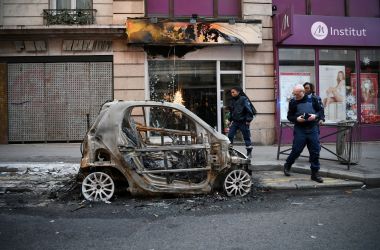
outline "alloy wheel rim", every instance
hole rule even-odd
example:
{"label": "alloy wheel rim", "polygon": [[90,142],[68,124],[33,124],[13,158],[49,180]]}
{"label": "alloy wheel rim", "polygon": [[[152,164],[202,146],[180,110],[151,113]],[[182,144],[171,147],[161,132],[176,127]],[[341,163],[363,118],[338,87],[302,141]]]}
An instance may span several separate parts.
{"label": "alloy wheel rim", "polygon": [[226,177],[224,181],[224,188],[226,192],[227,196],[244,196],[248,194],[250,192],[252,183],[251,178],[251,177],[246,171],[242,170],[232,170]]}
{"label": "alloy wheel rim", "polygon": [[108,201],[113,195],[115,190],[115,186],[113,181],[111,177],[107,174],[102,172],[95,172],[85,176],[87,177],[83,180],[82,187],[82,193],[85,198],[86,199],[92,201]]}

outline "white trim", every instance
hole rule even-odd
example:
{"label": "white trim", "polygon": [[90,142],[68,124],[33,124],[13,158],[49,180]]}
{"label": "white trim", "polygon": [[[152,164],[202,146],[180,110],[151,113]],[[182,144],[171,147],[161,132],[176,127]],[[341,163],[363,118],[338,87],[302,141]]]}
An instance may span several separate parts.
{"label": "white trim", "polygon": [[145,82],[145,100],[150,100],[150,94],[149,79],[148,62],[148,60],[147,53],[143,53],[145,54],[144,65]]}
{"label": "white trim", "polygon": [[241,71],[242,79],[242,88],[244,91],[244,93],[246,89],[245,80],[246,76],[245,78],[245,51],[243,47],[241,53],[242,60],[241,58],[242,64],[242,73]]}
{"label": "white trim", "polygon": [[[220,74],[224,74],[228,75],[229,74],[242,74],[242,71],[241,70],[237,71],[234,71],[230,70],[232,71],[226,70],[220,70]],[[241,61],[240,61],[238,62],[243,62]]]}
{"label": "white trim", "polygon": [[221,77],[220,64],[220,60],[217,60],[216,62],[217,86],[217,107],[217,129],[220,133],[222,129],[221,122],[221,113],[223,105],[221,103]]}

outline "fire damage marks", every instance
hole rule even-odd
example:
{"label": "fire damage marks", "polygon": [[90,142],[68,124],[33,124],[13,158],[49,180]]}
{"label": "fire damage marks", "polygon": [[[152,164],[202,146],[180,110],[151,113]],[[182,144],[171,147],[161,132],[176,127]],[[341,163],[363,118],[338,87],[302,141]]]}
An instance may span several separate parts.
{"label": "fire damage marks", "polygon": [[148,196],[167,194],[200,194],[209,193],[215,190],[223,189],[228,196],[244,196],[251,191],[251,174],[248,168],[250,161],[245,155],[231,148],[228,138],[215,130],[193,113],[180,104],[146,101],[115,101],[104,104],[96,120],[88,132],[82,144],[82,158],[78,178],[81,183],[82,196],[91,201],[109,201],[118,190],[126,190],[133,195]]}
{"label": "fire damage marks", "polygon": [[58,162],[52,163],[37,162],[11,163],[3,162],[5,163],[0,163],[0,207],[12,205],[19,206],[19,205],[34,206],[39,204],[46,205],[53,198],[57,198],[58,193],[62,196],[68,194],[68,195],[73,194],[68,191],[77,187],[76,178],[79,167],[79,164],[69,163],[62,163]]}

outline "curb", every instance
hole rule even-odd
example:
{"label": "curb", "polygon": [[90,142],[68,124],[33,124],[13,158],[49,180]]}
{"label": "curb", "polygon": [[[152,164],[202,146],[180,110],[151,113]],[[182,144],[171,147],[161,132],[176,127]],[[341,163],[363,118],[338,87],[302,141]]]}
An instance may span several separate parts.
{"label": "curb", "polygon": [[[369,174],[357,173],[339,170],[329,169],[324,168],[319,171],[319,174],[323,177],[327,177],[346,180],[359,181],[364,183],[365,185],[373,187],[380,187],[380,174]],[[262,162],[256,162],[250,165],[249,169],[253,171],[253,172],[258,171],[283,171],[283,164],[276,162],[270,161],[266,162],[260,161]],[[307,166],[292,165],[292,172],[297,173],[310,175],[310,168]]]}
{"label": "curb", "polygon": [[[344,179],[356,181],[360,181],[367,185],[367,186],[376,187],[380,187],[380,174],[367,174],[348,172],[340,170],[326,169],[321,169],[319,172],[321,176],[326,177],[328,177],[340,179]],[[310,174],[310,169],[306,167],[297,166],[293,166],[291,170],[297,173]]]}
{"label": "curb", "polygon": [[277,190],[298,190],[317,189],[340,188],[357,188],[363,186],[363,182],[357,181],[347,180],[325,177],[323,183],[318,183],[310,180],[310,175],[307,175],[293,172],[292,176],[284,176],[283,171],[257,171],[255,175],[252,177],[256,186],[266,189]]}

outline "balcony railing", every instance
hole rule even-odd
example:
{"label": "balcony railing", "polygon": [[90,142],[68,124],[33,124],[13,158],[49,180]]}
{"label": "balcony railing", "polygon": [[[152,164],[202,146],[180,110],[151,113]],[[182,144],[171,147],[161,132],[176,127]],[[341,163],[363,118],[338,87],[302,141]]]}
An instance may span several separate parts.
{"label": "balcony railing", "polygon": [[95,15],[97,11],[96,9],[44,9],[43,12],[44,21],[45,25],[83,25],[94,24],[95,20]]}

